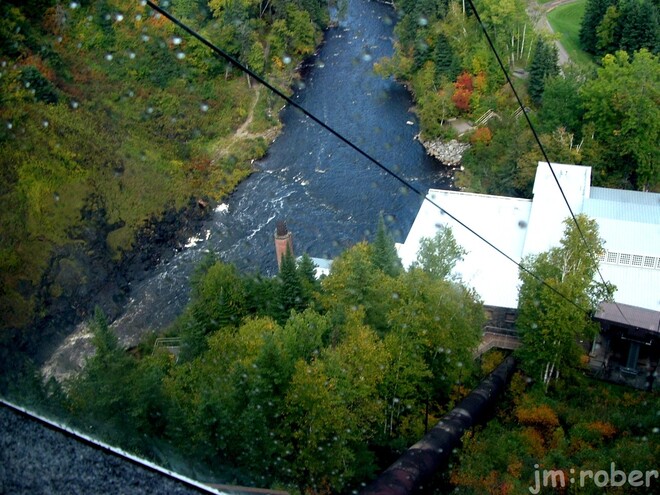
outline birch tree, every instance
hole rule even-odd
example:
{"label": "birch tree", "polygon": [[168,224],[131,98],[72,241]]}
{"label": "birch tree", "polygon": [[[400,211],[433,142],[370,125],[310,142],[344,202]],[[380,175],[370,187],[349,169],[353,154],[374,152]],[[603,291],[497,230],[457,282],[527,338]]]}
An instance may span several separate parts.
{"label": "birch tree", "polygon": [[603,250],[603,240],[599,237],[597,223],[584,215],[578,215],[577,220],[589,248],[586,247],[581,235],[572,219],[565,220],[565,230],[560,246],[524,260],[523,265],[537,277],[521,270],[520,275],[522,282],[519,294],[517,326],[523,345],[518,352],[522,367],[529,375],[544,384],[546,391],[551,381],[567,374],[579,366],[584,350],[579,342],[594,338],[598,326],[591,320],[591,314],[599,303],[612,297],[614,286],[595,280],[598,261],[595,255]]}

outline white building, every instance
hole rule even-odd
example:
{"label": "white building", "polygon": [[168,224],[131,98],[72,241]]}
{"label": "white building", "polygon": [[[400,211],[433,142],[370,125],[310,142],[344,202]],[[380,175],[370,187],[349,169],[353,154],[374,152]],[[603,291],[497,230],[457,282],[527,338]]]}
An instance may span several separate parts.
{"label": "white building", "polygon": [[[548,164],[541,161],[538,166],[531,200],[430,189],[404,243],[396,246],[405,267],[416,260],[420,238],[434,236],[436,231],[443,226],[451,227],[456,240],[468,253],[453,272],[480,295],[486,307],[510,309],[506,321],[513,322],[520,283],[517,265],[478,237],[475,232],[518,263],[526,255],[539,253],[558,245],[564,230],[564,220],[571,215]],[[642,340],[650,335],[656,340],[660,335],[660,194],[591,187],[591,167],[553,164],[553,169],[574,214],[583,213],[597,221],[606,251],[600,256],[600,270],[604,278],[618,287],[614,297],[619,307],[601,306],[600,316],[631,312],[625,321],[634,322],[626,330],[641,330]],[[450,215],[462,222],[465,226],[452,219]]]}

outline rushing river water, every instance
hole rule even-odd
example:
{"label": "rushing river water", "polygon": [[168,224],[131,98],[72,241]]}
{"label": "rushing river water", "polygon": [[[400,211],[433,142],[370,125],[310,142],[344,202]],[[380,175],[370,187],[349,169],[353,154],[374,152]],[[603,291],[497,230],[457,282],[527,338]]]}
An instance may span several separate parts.
{"label": "rushing river water", "polygon": [[[352,244],[373,236],[381,210],[389,221],[388,227],[398,241],[405,239],[422,199],[403,188],[400,183],[292,107],[282,110],[283,131],[270,148],[267,157],[255,164],[256,172],[241,184],[224,205],[217,209],[197,237],[191,240],[186,248],[131,288],[131,296],[123,315],[113,324],[124,344],[132,344],[144,330],[162,328],[178,315],[189,298],[188,278],[206,252],[213,251],[223,260],[234,263],[241,269],[273,274],[276,270],[273,237],[277,221],[285,221],[293,234],[295,255],[331,258]],[[299,104],[421,190],[447,187],[447,171],[427,155],[415,136],[419,131],[415,117],[410,111],[412,101],[406,88],[372,73],[374,61],[392,54],[394,12],[389,5],[362,0],[349,0],[347,18],[326,33],[325,41],[308,69],[294,97]]]}

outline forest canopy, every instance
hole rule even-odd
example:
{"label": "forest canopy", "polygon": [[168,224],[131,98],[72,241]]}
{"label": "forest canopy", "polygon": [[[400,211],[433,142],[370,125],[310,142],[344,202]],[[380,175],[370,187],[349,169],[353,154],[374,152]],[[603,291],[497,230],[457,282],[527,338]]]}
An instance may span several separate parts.
{"label": "forest canopy", "polygon": [[[330,274],[319,281],[314,276],[313,263],[305,255],[297,263],[289,253],[283,258],[279,274],[272,278],[241,274],[232,266],[209,258],[193,277],[193,297],[186,311],[166,334],[179,339],[178,359],[165,348],[154,346],[155,335],[130,353],[120,348],[101,311],[92,322],[96,352],[79,376],[64,384],[65,394],[49,396],[50,407],[59,402],[73,424],[106,440],[157,459],[162,445],[193,462],[205,463],[215,474],[241,484],[298,490],[302,493],[344,493],[370,478],[415,441],[465,394],[475,378],[474,352],[480,340],[485,311],[473,292],[459,282],[423,267],[393,270],[379,244],[360,243],[335,258]],[[381,236],[393,250],[390,236],[381,230]]]}

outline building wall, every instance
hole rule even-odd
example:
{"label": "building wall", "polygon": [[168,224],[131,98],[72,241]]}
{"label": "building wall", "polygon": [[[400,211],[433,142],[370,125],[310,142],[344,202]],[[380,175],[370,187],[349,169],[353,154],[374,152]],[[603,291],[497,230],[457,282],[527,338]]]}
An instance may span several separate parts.
{"label": "building wall", "polygon": [[504,333],[516,333],[515,324],[518,312],[517,309],[492,306],[484,306],[484,310],[486,314],[487,321],[484,328],[485,331],[500,331]]}

